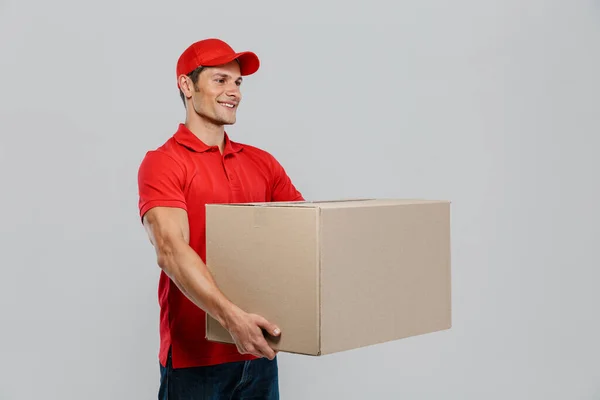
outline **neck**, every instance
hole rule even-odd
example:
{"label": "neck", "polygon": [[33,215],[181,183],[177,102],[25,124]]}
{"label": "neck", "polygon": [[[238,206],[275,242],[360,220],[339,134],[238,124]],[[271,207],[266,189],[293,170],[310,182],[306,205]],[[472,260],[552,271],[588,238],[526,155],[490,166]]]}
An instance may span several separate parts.
{"label": "neck", "polygon": [[216,125],[194,113],[194,115],[189,115],[186,117],[185,126],[197,137],[208,146],[218,146],[222,154],[224,147],[224,141],[225,133],[223,125]]}

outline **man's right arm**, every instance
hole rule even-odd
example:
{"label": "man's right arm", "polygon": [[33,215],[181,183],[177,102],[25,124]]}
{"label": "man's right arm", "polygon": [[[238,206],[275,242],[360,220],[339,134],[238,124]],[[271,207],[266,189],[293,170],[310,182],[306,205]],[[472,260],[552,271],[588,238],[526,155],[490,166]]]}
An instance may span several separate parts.
{"label": "man's right arm", "polygon": [[189,228],[186,199],[184,193],[186,169],[172,157],[160,151],[153,151],[147,153],[141,164],[138,172],[139,206],[144,226],[155,249],[159,266],[188,299],[222,324],[230,332],[241,354],[252,354],[262,357],[272,358],[275,354],[264,338],[262,328],[274,336],[280,335],[277,328],[260,316],[245,312],[228,300],[218,288],[210,272],[198,254],[189,246]]}
{"label": "man's right arm", "polygon": [[262,329],[277,337],[279,333],[278,328],[258,315],[246,313],[227,299],[217,286],[210,272],[202,260],[189,245],[189,225],[186,211],[180,208],[162,207],[154,207],[144,215],[143,222],[151,242],[155,248],[158,265],[177,286],[188,299],[222,324],[230,333],[234,339],[240,353],[273,359],[275,354],[266,341],[263,334]]}
{"label": "man's right arm", "polygon": [[189,245],[189,225],[186,211],[180,208],[162,207],[151,208],[144,216],[143,223],[149,238],[155,249],[158,265],[177,286],[192,302],[212,316],[225,326],[235,308],[217,288],[211,275],[197,254]]}

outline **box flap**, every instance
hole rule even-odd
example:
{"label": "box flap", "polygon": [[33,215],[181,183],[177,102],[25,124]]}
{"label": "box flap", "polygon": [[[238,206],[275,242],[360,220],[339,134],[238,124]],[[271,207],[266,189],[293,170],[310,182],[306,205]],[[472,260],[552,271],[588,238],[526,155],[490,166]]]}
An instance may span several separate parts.
{"label": "box flap", "polygon": [[323,205],[328,204],[336,203],[357,202],[362,202],[374,199],[368,199],[360,198],[358,199],[340,199],[332,200],[310,201],[291,201],[269,202],[260,202],[238,203],[217,203],[207,204],[207,206],[233,206],[256,207],[291,207],[314,208],[318,208]]}
{"label": "box flap", "polygon": [[325,200],[313,201],[300,201],[278,202],[261,202],[239,203],[217,203],[207,204],[207,206],[218,206],[235,207],[239,206],[246,207],[282,207],[305,208],[337,208],[360,207],[373,207],[384,206],[407,205],[435,203],[450,203],[446,200],[409,199],[364,198],[350,198],[346,199]]}

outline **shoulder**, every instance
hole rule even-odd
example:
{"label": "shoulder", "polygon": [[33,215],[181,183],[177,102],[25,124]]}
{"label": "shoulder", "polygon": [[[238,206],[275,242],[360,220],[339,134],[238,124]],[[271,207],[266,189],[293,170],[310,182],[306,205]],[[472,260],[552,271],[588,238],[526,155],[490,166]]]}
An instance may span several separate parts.
{"label": "shoulder", "polygon": [[270,165],[274,166],[279,164],[277,159],[271,152],[266,149],[244,143],[237,143],[243,148],[241,153],[246,157],[251,158],[256,161],[261,161]]}
{"label": "shoulder", "polygon": [[147,150],[143,156],[139,166],[138,172],[140,175],[149,173],[156,174],[168,172],[172,173],[181,174],[185,173],[187,164],[186,159],[172,137],[167,140],[167,141],[155,148]]}
{"label": "shoulder", "polygon": [[243,144],[243,149],[241,153],[245,153],[244,155],[253,165],[257,166],[259,170],[261,170],[264,175],[268,176],[273,184],[282,181],[288,180],[287,171],[274,154],[267,150],[266,149],[251,145]]}

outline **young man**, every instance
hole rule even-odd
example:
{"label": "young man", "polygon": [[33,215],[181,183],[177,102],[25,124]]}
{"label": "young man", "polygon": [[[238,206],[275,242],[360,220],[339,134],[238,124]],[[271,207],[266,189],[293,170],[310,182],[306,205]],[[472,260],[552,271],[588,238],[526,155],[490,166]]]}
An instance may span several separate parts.
{"label": "young man", "polygon": [[[160,320],[160,347],[159,356],[161,375],[159,399],[184,400],[246,398],[279,399],[277,356],[265,339],[262,329],[274,336],[281,334],[277,326],[258,315],[248,313],[228,300],[217,287],[205,264],[205,204],[210,203],[231,203],[304,200],[301,193],[295,188],[284,169],[272,155],[258,148],[230,140],[223,126],[236,123],[236,111],[242,99],[240,88],[244,76],[254,74],[259,68],[259,58],[252,52],[237,53],[226,43],[218,39],[206,39],[193,44],[182,53],[177,64],[177,84],[186,109],[186,119],[166,142],[156,149],[147,152],[140,166],[138,175],[140,216],[156,252],[157,262],[161,269],[159,286]],[[207,313],[216,319],[231,333],[237,345],[210,342],[205,339],[205,319]]]}

